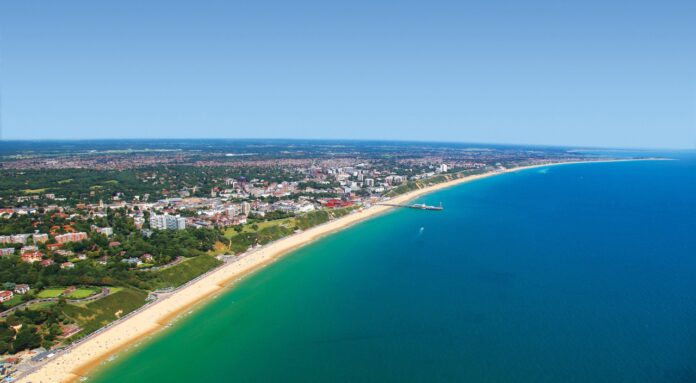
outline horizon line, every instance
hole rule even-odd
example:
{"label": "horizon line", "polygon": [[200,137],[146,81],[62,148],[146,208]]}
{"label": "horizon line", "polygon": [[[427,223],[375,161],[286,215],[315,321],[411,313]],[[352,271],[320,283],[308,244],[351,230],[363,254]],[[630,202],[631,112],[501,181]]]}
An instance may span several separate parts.
{"label": "horizon line", "polygon": [[627,150],[632,150],[647,151],[654,150],[659,151],[663,150],[668,151],[696,151],[696,148],[682,147],[651,147],[629,146],[605,146],[601,145],[595,146],[586,145],[550,144],[518,143],[494,142],[458,141],[429,140],[407,139],[393,139],[375,138],[371,139],[349,138],[299,138],[277,137],[273,138],[251,137],[242,138],[222,137],[210,137],[166,138],[162,137],[154,138],[131,137],[125,138],[115,138],[18,138],[8,139],[0,138],[0,144],[7,142],[79,142],[102,141],[117,141],[121,140],[128,141],[200,141],[208,140],[229,141],[235,140],[240,141],[324,141],[347,142],[389,142],[412,143],[447,144],[497,145],[502,146],[535,147],[582,149]]}

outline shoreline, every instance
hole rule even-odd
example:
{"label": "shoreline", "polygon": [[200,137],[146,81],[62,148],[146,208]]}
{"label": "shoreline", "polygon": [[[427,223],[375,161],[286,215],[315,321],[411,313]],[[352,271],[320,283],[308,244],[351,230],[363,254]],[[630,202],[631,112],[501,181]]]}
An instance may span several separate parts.
{"label": "shoreline", "polygon": [[[24,376],[18,377],[17,382],[46,383],[60,383],[77,381],[96,368],[112,356],[133,346],[149,340],[150,336],[162,329],[167,328],[174,320],[193,308],[200,308],[226,289],[231,287],[232,283],[299,248],[338,231],[368,219],[376,217],[395,208],[395,206],[373,205],[345,216],[288,236],[242,254],[236,260],[224,264],[188,282],[173,292],[148,304],[92,334],[46,361]],[[543,167],[574,164],[635,161],[638,159],[572,161],[524,166],[458,178],[412,191],[389,199],[389,203],[404,203],[427,194],[461,184],[498,175]]]}

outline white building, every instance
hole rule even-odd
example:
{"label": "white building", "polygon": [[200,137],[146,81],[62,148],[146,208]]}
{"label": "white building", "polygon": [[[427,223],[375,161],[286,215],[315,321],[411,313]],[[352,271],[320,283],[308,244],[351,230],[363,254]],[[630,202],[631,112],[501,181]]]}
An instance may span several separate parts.
{"label": "white building", "polygon": [[112,236],[113,234],[113,228],[109,227],[97,227],[96,225],[92,225],[91,228],[98,233],[102,234],[108,237]]}
{"label": "white building", "polygon": [[17,234],[15,235],[8,235],[0,236],[0,243],[4,244],[11,243],[18,243],[25,244],[30,236],[32,235],[30,234]]}
{"label": "white building", "polygon": [[183,217],[168,215],[169,214],[159,215],[153,214],[150,218],[150,228],[157,230],[182,230],[186,228],[186,219]]}
{"label": "white building", "polygon": [[247,215],[251,212],[251,204],[248,202],[242,202],[241,204],[241,208],[242,214]]}
{"label": "white building", "polygon": [[385,182],[390,185],[398,185],[403,183],[407,180],[405,176],[395,175],[391,175],[386,177],[385,178]]}
{"label": "white building", "polygon": [[0,248],[0,256],[4,256],[11,255],[15,253],[15,248]]}

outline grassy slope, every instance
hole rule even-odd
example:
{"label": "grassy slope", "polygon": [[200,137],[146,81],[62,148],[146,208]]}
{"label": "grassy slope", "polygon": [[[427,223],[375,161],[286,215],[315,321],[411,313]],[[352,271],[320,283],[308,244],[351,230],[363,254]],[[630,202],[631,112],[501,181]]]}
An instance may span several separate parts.
{"label": "grassy slope", "polygon": [[221,264],[222,262],[213,257],[205,255],[201,255],[193,258],[188,259],[179,264],[163,270],[156,272],[155,283],[155,288],[177,287],[215,267]]}
{"label": "grassy slope", "polygon": [[228,229],[225,234],[230,242],[230,250],[235,253],[240,253],[244,252],[251,246],[258,244],[264,244],[292,234],[297,229],[304,230],[325,223],[331,219],[340,217],[349,213],[354,208],[345,208],[341,209],[319,210],[307,213],[294,217],[262,222],[258,223],[258,229],[253,229],[251,224],[243,225],[243,230],[239,233],[232,229]]}
{"label": "grassy slope", "polygon": [[84,329],[76,337],[81,337],[86,335],[140,307],[144,304],[148,293],[141,291],[128,288],[124,288],[104,298],[84,304],[66,304],[62,311],[68,316],[76,321],[79,326]]}

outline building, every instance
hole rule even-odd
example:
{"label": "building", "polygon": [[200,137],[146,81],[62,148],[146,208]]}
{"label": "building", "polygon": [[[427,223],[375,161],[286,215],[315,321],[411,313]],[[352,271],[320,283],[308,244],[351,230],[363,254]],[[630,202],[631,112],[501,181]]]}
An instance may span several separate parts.
{"label": "building", "polygon": [[446,164],[441,164],[438,169],[439,172],[443,173],[448,171],[448,165]]}
{"label": "building", "polygon": [[391,175],[386,177],[385,178],[385,182],[389,185],[398,185],[403,183],[406,181],[406,177],[397,175]]}
{"label": "building", "polygon": [[18,243],[25,244],[30,236],[32,235],[30,234],[17,234],[13,235],[6,235],[0,236],[0,244],[5,244]]}
{"label": "building", "polygon": [[150,225],[151,229],[160,230],[181,230],[185,229],[186,225],[186,219],[183,217],[168,215],[169,214],[159,215],[153,214],[150,218]]}
{"label": "building", "polygon": [[41,266],[47,267],[53,265],[55,262],[51,259],[47,259],[40,262]]}
{"label": "building", "polygon": [[60,243],[54,243],[50,244],[47,244],[46,246],[47,250],[52,251],[54,251],[61,248],[59,247],[62,247],[62,244]]}
{"label": "building", "polygon": [[61,269],[71,269],[75,267],[74,263],[70,262],[63,262],[65,263],[61,263],[60,266]]}
{"label": "building", "polygon": [[374,179],[370,178],[366,178],[363,183],[364,186],[367,187],[374,187]]}
{"label": "building", "polygon": [[103,228],[92,225],[91,228],[98,233],[102,234],[108,237],[111,237],[113,234],[113,228],[109,227],[105,227]]}
{"label": "building", "polygon": [[329,199],[322,202],[323,205],[328,208],[340,208],[349,207],[353,205],[353,201],[345,201],[338,199]]}
{"label": "building", "polygon": [[43,260],[42,259],[43,255],[41,252],[37,251],[32,251],[28,252],[23,252],[21,255],[21,260],[24,262],[31,263],[39,261]]}
{"label": "building", "polygon": [[77,242],[87,239],[88,237],[87,233],[83,232],[77,232],[73,233],[68,233],[54,236],[57,243]]}
{"label": "building", "polygon": [[25,294],[29,292],[30,290],[30,286],[26,284],[17,284],[14,289],[14,293],[19,294]]}
{"label": "building", "polygon": [[56,254],[67,258],[70,257],[74,256],[74,252],[67,250],[66,250],[59,249],[54,251],[54,254]]}
{"label": "building", "polygon": [[12,291],[11,291],[4,290],[0,291],[0,303],[3,303],[8,301],[12,299],[14,295]]}
{"label": "building", "polygon": [[143,264],[143,263],[139,258],[131,257],[129,258],[124,259],[120,262],[126,263],[129,265],[138,267],[139,266]]}
{"label": "building", "polygon": [[241,204],[241,208],[242,214],[247,215],[251,212],[251,204],[248,202],[242,202]]}
{"label": "building", "polygon": [[11,255],[15,253],[15,248],[0,248],[0,256],[6,256]]}
{"label": "building", "polygon": [[43,243],[49,240],[48,235],[49,234],[44,234],[38,233],[32,235],[34,243],[36,244]]}

